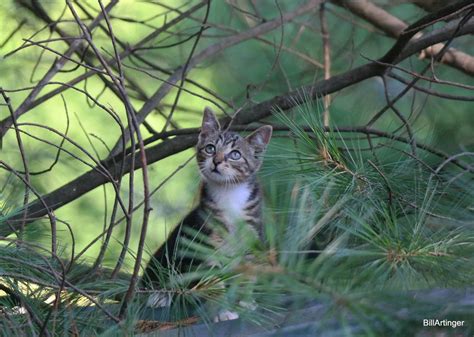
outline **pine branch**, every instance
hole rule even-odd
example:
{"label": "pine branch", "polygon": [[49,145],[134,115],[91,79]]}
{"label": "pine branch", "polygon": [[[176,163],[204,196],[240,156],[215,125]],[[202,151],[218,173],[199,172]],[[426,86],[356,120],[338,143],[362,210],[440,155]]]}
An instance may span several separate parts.
{"label": "pine branch", "polygon": [[[313,99],[335,92],[373,77],[380,76],[391,66],[380,62],[371,62],[346,72],[318,82],[313,85],[303,87],[297,90],[280,95],[249,108],[241,110],[233,119],[233,124],[247,124],[258,121],[271,115],[272,108],[277,106],[285,111],[303,103],[302,97]],[[391,61],[396,64],[432,45],[451,39],[456,31],[458,36],[474,33],[474,20],[472,18],[458,30],[457,23],[451,23],[446,26],[414,40],[408,40],[403,35],[380,60]],[[55,210],[76,199],[97,187],[111,181],[101,170],[96,168],[84,174],[43,197],[43,201],[51,210]],[[146,154],[148,165],[190,148],[194,145],[197,139],[197,134],[177,136],[172,139],[168,139],[157,145],[146,149]],[[38,200],[28,204],[28,218],[25,223],[30,223],[47,214],[47,210]],[[114,178],[117,179],[119,165],[122,161],[121,155],[110,159],[103,164]],[[18,228],[18,213],[6,219],[9,225],[0,230],[0,235],[6,236],[12,233],[12,228]],[[447,14],[444,12],[429,15],[426,19],[419,20],[420,26],[411,26],[412,32],[418,28],[422,29],[426,23]],[[125,168],[122,172],[129,172],[134,158],[129,155],[125,160]],[[231,118],[225,118],[221,121],[222,125],[229,122]],[[135,170],[140,168],[140,164],[136,163]]]}

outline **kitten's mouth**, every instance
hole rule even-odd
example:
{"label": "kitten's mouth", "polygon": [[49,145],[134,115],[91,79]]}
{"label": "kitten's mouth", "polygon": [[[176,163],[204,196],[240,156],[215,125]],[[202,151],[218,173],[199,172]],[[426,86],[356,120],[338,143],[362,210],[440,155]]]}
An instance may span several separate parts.
{"label": "kitten's mouth", "polygon": [[211,172],[216,173],[220,175],[221,174],[218,170],[216,166],[215,168],[211,170]]}

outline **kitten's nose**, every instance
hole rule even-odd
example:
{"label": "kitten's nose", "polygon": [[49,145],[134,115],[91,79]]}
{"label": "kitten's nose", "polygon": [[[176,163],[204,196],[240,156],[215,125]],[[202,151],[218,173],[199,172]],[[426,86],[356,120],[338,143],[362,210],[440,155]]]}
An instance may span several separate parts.
{"label": "kitten's nose", "polygon": [[224,154],[222,153],[217,153],[213,159],[213,163],[215,167],[216,169],[218,165],[224,161]]}

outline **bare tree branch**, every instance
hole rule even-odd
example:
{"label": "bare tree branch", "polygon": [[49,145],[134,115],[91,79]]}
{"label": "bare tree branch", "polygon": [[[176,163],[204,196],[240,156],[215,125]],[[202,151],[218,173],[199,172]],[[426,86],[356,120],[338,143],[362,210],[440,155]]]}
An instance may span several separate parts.
{"label": "bare tree branch", "polygon": [[[54,62],[48,71],[20,105],[14,112],[15,118],[17,118],[27,111],[27,109],[47,83],[60,71],[67,62],[72,54],[79,48],[82,41],[80,40],[75,40],[68,49],[63,55],[63,56]],[[0,122],[0,138],[2,138],[10,126],[12,125],[13,121],[11,117],[10,117]],[[98,25],[103,18],[102,13],[89,25],[88,29],[91,30]],[[107,6],[107,11],[110,11],[118,2],[118,0],[112,0]]]}
{"label": "bare tree branch", "polygon": [[[349,10],[356,15],[371,23],[378,28],[390,36],[398,38],[409,25],[371,2],[367,0],[350,1],[342,0],[333,0],[334,3]],[[474,57],[464,52],[451,47],[444,55],[440,62],[453,67],[470,75],[474,75]],[[443,44],[439,43],[428,47],[420,52],[420,58],[429,58],[434,56],[442,49]],[[469,5],[470,1],[464,1],[461,6]],[[446,2],[440,2],[445,6]],[[441,9],[438,6],[436,10]]]}
{"label": "bare tree branch", "polygon": [[[286,94],[278,96],[241,111],[234,119],[234,124],[248,124],[262,119],[271,115],[272,109],[277,106],[284,110],[288,110],[303,102],[302,96],[306,95],[312,99],[335,92],[369,78],[382,75],[388,67],[376,62],[372,62],[349,71],[318,82],[314,84]],[[108,181],[106,177],[95,170],[91,170],[58,189],[43,197],[44,202],[53,209],[57,209]],[[185,150],[193,146],[197,139],[197,134],[179,136],[165,141],[155,146],[146,149],[146,156],[149,164]],[[396,62],[400,62],[404,59],[424,49],[428,45],[444,41],[450,38],[456,29],[455,25],[449,25],[448,29],[439,29],[407,44],[404,50],[399,50],[400,54],[396,58]],[[44,216],[47,212],[40,202],[34,201],[28,205],[29,213],[28,223]],[[119,156],[103,162],[103,166],[109,170],[111,176],[117,177],[119,172],[117,163],[121,163]],[[461,28],[459,35],[474,33],[474,20],[471,20]],[[17,229],[19,219],[17,215],[12,215],[8,220],[11,226]],[[129,171],[132,157],[128,156],[125,160],[125,172]],[[11,233],[11,228],[1,228],[0,234],[5,236]],[[229,118],[225,118],[222,122],[224,124],[229,122]],[[141,168],[138,164],[135,169]],[[418,148],[421,145],[417,143]]]}
{"label": "bare tree branch", "polygon": [[[175,83],[194,67],[201,62],[232,46],[257,36],[261,35],[274,29],[298,16],[306,13],[320,4],[322,0],[310,0],[309,2],[301,6],[292,12],[286,13],[282,16],[266,22],[241,33],[221,40],[215,44],[209,46],[189,60],[186,64],[178,68],[160,87],[142,107],[137,114],[137,120],[140,125],[148,115],[170,91]],[[115,156],[121,149],[121,144],[117,142],[112,151],[110,156]]]}
{"label": "bare tree branch", "polygon": [[[36,85],[32,92],[28,97],[15,111],[17,118],[23,114],[69,88],[96,74],[96,72],[91,70],[77,77],[66,84],[43,95],[35,99],[36,96],[55,74],[53,67],[50,74],[48,71],[48,79],[44,78],[41,82],[42,85]],[[119,58],[123,59],[129,56],[134,52],[134,48],[141,46],[151,41],[161,33],[189,16],[193,12],[198,10],[205,5],[206,1],[204,1],[194,6],[179,16],[168,22],[158,29],[149,34],[135,45],[128,48],[121,53]],[[11,117],[8,117],[0,121],[0,138],[4,136],[6,132],[12,123]],[[98,24],[98,19],[104,17],[100,13],[97,19],[93,23],[92,27]],[[106,63],[113,66],[116,61],[114,57]],[[112,6],[112,1],[107,7]],[[65,54],[67,56],[71,55]]]}

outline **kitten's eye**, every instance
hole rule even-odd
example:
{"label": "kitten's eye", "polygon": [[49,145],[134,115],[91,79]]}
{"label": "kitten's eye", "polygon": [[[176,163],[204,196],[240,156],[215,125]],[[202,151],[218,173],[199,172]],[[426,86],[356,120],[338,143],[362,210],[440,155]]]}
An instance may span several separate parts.
{"label": "kitten's eye", "polygon": [[215,146],[211,144],[207,144],[209,145],[206,145],[204,149],[207,154],[214,154],[215,152]]}
{"label": "kitten's eye", "polygon": [[234,150],[229,153],[229,158],[233,160],[239,160],[241,157],[241,153],[239,151],[235,150]]}

